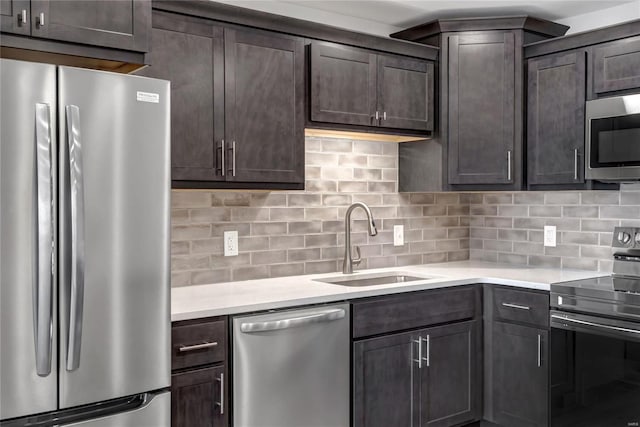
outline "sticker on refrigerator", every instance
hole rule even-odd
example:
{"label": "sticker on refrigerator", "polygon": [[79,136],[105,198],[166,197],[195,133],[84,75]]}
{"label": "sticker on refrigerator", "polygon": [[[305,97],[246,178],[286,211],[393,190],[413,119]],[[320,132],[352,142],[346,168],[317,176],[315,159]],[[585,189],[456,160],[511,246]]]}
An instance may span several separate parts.
{"label": "sticker on refrigerator", "polygon": [[153,93],[147,92],[137,91],[137,101],[144,102],[155,103],[159,103],[159,94],[157,93]]}

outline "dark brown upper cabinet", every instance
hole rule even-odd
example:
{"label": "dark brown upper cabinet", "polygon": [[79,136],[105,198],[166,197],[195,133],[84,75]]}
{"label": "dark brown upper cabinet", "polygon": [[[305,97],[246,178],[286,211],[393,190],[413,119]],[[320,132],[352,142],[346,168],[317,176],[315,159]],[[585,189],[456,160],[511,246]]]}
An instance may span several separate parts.
{"label": "dark brown upper cabinet", "polygon": [[30,0],[0,0],[0,28],[1,32],[25,35],[29,35],[31,31],[31,22],[30,18],[31,14],[30,5]]}
{"label": "dark brown upper cabinet", "polygon": [[[493,18],[439,19],[391,35],[392,37],[440,47],[440,111],[437,141],[421,142],[425,149],[411,148],[412,153],[442,153],[442,170],[433,170],[431,174],[444,177],[443,190],[521,190],[524,186],[524,77],[523,44],[563,35],[569,27],[527,16]],[[410,191],[432,190],[434,179],[425,179],[424,189],[413,180],[401,182],[401,187]],[[423,168],[426,161],[414,158],[401,162],[401,166],[417,169]],[[408,159],[407,155],[401,147],[401,158]]]}
{"label": "dark brown upper cabinet", "polygon": [[593,98],[605,96],[611,96],[610,92],[630,90],[638,90],[640,87],[640,37],[633,37],[614,42],[595,46],[593,49],[593,57],[592,61],[593,73]]}
{"label": "dark brown upper cabinet", "polygon": [[149,45],[149,34],[151,23],[151,0],[94,0],[88,1],[66,0],[0,0],[0,30],[3,32],[30,36],[36,38],[96,46],[134,52],[147,52]]}
{"label": "dark brown upper cabinet", "polygon": [[527,118],[527,160],[528,182],[529,186],[566,184],[578,188],[584,188],[584,142],[585,120],[586,78],[586,51],[580,50],[567,53],[561,53],[530,59],[528,63]]}
{"label": "dark brown upper cabinet", "polygon": [[154,10],[152,38],[152,50],[148,58],[151,65],[137,74],[170,80],[172,101],[172,179],[174,187],[187,188],[302,188],[304,184],[304,46],[301,39],[256,30],[224,28],[209,20]]}
{"label": "dark brown upper cabinet", "polygon": [[311,48],[310,91],[311,121],[368,126],[375,126],[376,96],[376,55],[368,52],[343,46],[318,43],[312,43]]}
{"label": "dark brown upper cabinet", "polygon": [[452,35],[447,37],[449,49],[447,76],[448,80],[447,104],[448,128],[448,184],[506,184],[519,187],[521,170],[517,163],[521,156],[521,120],[516,120],[516,105],[522,98],[521,88],[516,88],[516,61],[515,34],[511,32],[492,32],[476,35]]}
{"label": "dark brown upper cabinet", "polygon": [[434,68],[432,62],[397,56],[377,54],[365,50],[327,43],[315,42],[311,44],[310,79],[310,120],[314,122],[382,128],[401,129],[426,132],[433,130],[433,100]]}
{"label": "dark brown upper cabinet", "polygon": [[302,39],[283,37],[256,31],[225,29],[225,130],[227,155],[224,164],[227,181],[248,182],[303,183],[304,179],[304,45]]}
{"label": "dark brown upper cabinet", "polygon": [[151,65],[136,74],[169,80],[171,84],[171,141],[172,181],[217,181],[225,179],[221,170],[222,142],[224,135],[224,46],[223,29],[203,19],[182,17],[162,12],[153,12],[152,50],[148,57]]}

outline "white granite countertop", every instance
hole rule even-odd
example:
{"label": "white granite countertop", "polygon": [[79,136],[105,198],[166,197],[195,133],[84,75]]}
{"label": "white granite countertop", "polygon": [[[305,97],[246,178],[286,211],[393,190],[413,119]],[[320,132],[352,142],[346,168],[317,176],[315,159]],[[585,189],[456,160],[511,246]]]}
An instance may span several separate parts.
{"label": "white granite countertop", "polygon": [[274,309],[382,295],[479,283],[486,283],[542,290],[549,290],[552,283],[602,276],[607,274],[589,271],[567,270],[506,265],[475,261],[455,262],[357,271],[352,276],[356,277],[371,273],[396,271],[421,276],[437,276],[423,280],[382,285],[351,287],[313,281],[329,277],[348,277],[339,272],[330,273],[211,284],[180,287],[171,289],[171,317],[173,321]]}

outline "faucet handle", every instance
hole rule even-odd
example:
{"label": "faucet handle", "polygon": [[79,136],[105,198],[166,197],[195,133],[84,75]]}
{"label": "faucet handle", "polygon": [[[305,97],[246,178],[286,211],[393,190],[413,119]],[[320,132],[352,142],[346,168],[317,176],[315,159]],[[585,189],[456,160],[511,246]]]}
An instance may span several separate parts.
{"label": "faucet handle", "polygon": [[357,254],[357,258],[351,260],[353,265],[358,265],[362,262],[361,253],[359,246],[355,246],[355,250]]}

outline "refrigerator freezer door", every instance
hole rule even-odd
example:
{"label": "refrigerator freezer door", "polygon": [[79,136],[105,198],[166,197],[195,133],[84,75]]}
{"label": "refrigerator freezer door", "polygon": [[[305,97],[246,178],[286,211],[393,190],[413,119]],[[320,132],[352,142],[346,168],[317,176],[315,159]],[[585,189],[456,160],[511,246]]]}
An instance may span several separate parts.
{"label": "refrigerator freezer door", "polygon": [[169,83],[161,80],[65,67],[60,67],[58,73],[59,107],[60,183],[60,408],[66,408],[167,387],[170,383],[170,323],[169,300],[170,285],[169,242],[170,231]]}
{"label": "refrigerator freezer door", "polygon": [[55,184],[56,130],[56,67],[49,65],[0,59],[0,349],[0,420],[57,409],[57,361],[55,311],[55,212],[56,188]]}
{"label": "refrigerator freezer door", "polygon": [[138,409],[128,412],[121,413],[110,416],[69,424],[61,424],[61,427],[153,427],[170,427],[171,421],[171,400],[169,391],[157,395],[146,405]]}

